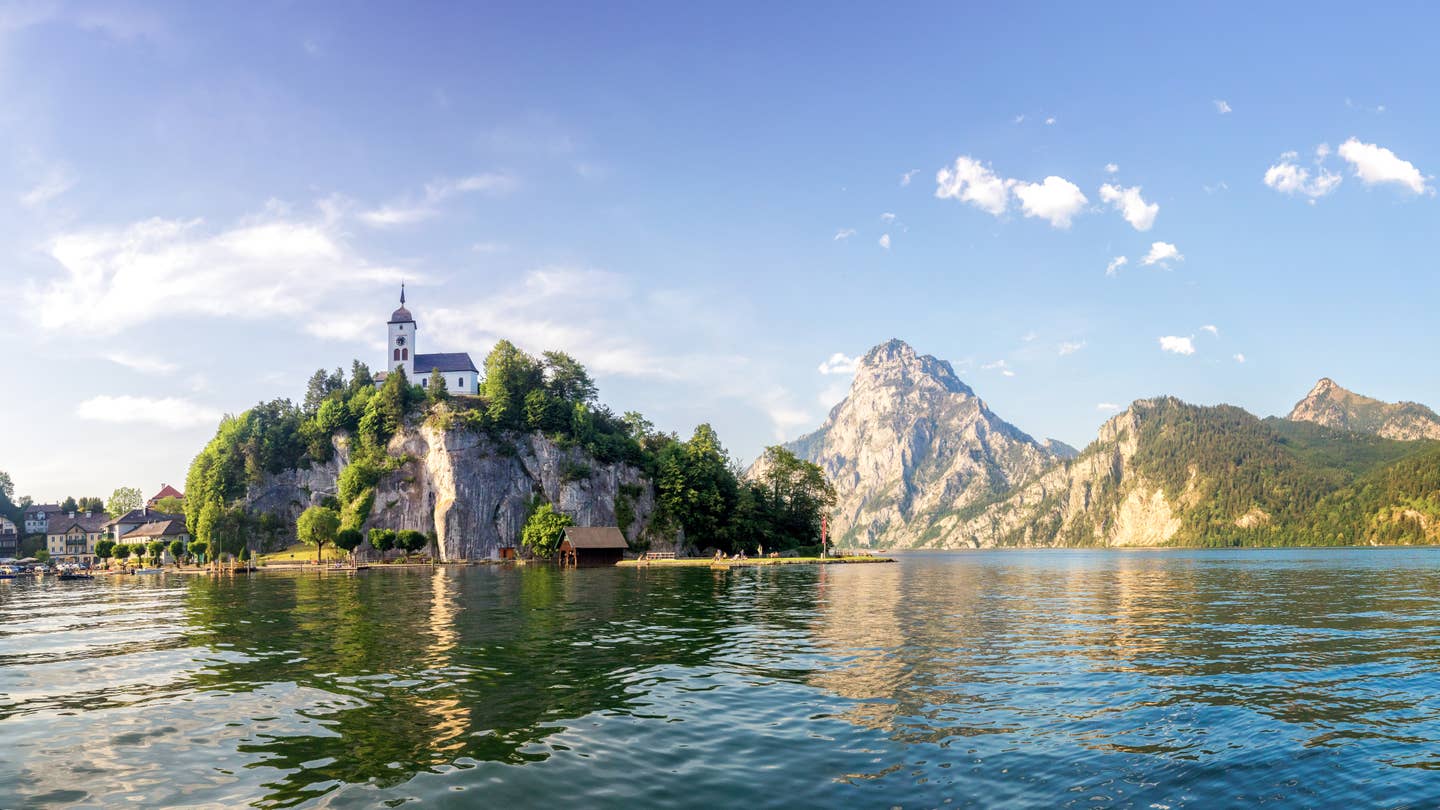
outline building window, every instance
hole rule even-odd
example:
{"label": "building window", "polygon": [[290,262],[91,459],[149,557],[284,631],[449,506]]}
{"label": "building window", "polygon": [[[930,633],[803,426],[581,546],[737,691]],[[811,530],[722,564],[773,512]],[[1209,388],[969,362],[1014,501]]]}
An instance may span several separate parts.
{"label": "building window", "polygon": [[408,352],[408,348],[405,348],[401,350],[402,352],[402,359],[407,360],[409,359]]}
{"label": "building window", "polygon": [[394,350],[393,359],[395,361],[400,361],[400,351],[398,348]]}

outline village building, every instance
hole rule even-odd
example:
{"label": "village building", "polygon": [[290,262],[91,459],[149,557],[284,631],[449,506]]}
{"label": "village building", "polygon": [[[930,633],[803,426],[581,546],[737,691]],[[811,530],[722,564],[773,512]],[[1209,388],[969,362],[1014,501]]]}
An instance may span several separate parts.
{"label": "village building", "polygon": [[621,561],[624,553],[629,547],[623,534],[618,527],[572,527],[565,528],[564,535],[559,547],[559,559],[562,564],[585,566],[613,565]]}
{"label": "village building", "polygon": [[58,504],[33,504],[25,508],[23,519],[25,535],[46,534],[49,527],[49,522],[51,518],[63,516],[63,512]]}
{"label": "village building", "polygon": [[168,498],[174,498],[183,501],[184,497],[183,493],[179,491],[172,486],[167,484],[163,484],[161,489],[145,503],[146,507],[153,509],[159,501]]}
{"label": "village building", "polygon": [[[183,515],[179,515],[161,512],[148,506],[140,509],[132,510],[121,516],[106,522],[104,527],[114,541],[121,542],[123,537],[128,533],[144,525],[155,522],[176,519],[184,521]],[[152,500],[157,500],[161,497],[172,497],[163,495]]]}
{"label": "village building", "polygon": [[126,533],[121,537],[120,542],[135,545],[146,545],[154,541],[162,541],[167,547],[161,558],[161,563],[171,563],[175,561],[168,549],[168,544],[179,539],[187,548],[191,538],[183,518],[168,518],[145,523]]}
{"label": "village building", "polygon": [[52,560],[59,562],[72,562],[89,564],[93,562],[96,545],[106,535],[105,514],[85,513],[61,513],[51,518],[46,533],[47,542],[46,547]]}
{"label": "village building", "polygon": [[0,559],[14,559],[18,554],[20,537],[17,525],[6,517],[0,517]]}
{"label": "village building", "polygon": [[473,395],[478,392],[479,371],[468,353],[460,352],[418,354],[418,326],[411,313],[406,307],[406,295],[402,284],[399,308],[392,313],[387,324],[387,350],[390,356],[384,366],[390,370],[375,374],[377,385],[381,385],[391,371],[403,370],[409,382],[428,387],[432,372],[439,372],[447,390],[451,393]]}

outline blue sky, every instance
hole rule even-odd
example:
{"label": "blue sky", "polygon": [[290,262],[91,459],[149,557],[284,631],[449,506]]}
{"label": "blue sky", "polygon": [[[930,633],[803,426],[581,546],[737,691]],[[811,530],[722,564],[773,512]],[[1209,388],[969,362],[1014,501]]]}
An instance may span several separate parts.
{"label": "blue sky", "polygon": [[276,396],[299,397],[309,372],[362,358],[376,365],[399,279],[408,279],[423,350],[469,350],[479,360],[497,337],[573,352],[596,372],[604,401],[684,434],[710,420],[739,459],[817,426],[848,385],[844,360],[892,336],[950,361],[996,412],[1031,433],[1084,446],[1114,408],[1156,393],[1281,415],[1323,375],[1370,396],[1440,404],[1440,375],[1435,374],[1440,100],[1427,34],[1440,23],[1430,6],[1393,4],[1358,17],[1349,5],[1165,7],[1161,4],[854,7],[827,5],[395,4],[118,4],[0,4],[0,293],[12,307],[0,330],[13,358],[10,390],[0,398],[0,466],[37,499],[180,481],[219,416]]}

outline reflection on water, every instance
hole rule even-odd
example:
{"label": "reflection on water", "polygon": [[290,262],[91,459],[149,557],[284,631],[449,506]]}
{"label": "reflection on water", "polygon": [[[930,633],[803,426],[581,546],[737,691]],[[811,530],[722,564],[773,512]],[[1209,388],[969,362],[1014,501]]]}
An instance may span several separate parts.
{"label": "reflection on water", "polygon": [[371,806],[418,800],[436,807],[579,800],[586,806],[1209,806],[1247,803],[1435,805],[1440,786],[1426,776],[1440,763],[1440,550],[1224,552],[1012,552],[905,556],[899,565],[737,570],[581,570],[477,568],[212,578],[175,576],[80,583],[0,581],[0,806]]}

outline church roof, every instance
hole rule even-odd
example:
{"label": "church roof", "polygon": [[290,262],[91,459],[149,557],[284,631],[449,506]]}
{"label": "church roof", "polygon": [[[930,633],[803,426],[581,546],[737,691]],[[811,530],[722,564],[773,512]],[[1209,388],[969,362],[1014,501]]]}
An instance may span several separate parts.
{"label": "church roof", "polygon": [[443,373],[460,372],[479,372],[468,353],[462,352],[446,353],[416,354],[414,358],[414,367],[417,378],[429,374],[433,370],[437,370]]}
{"label": "church roof", "polygon": [[403,305],[392,313],[389,323],[414,322],[411,312]]}

